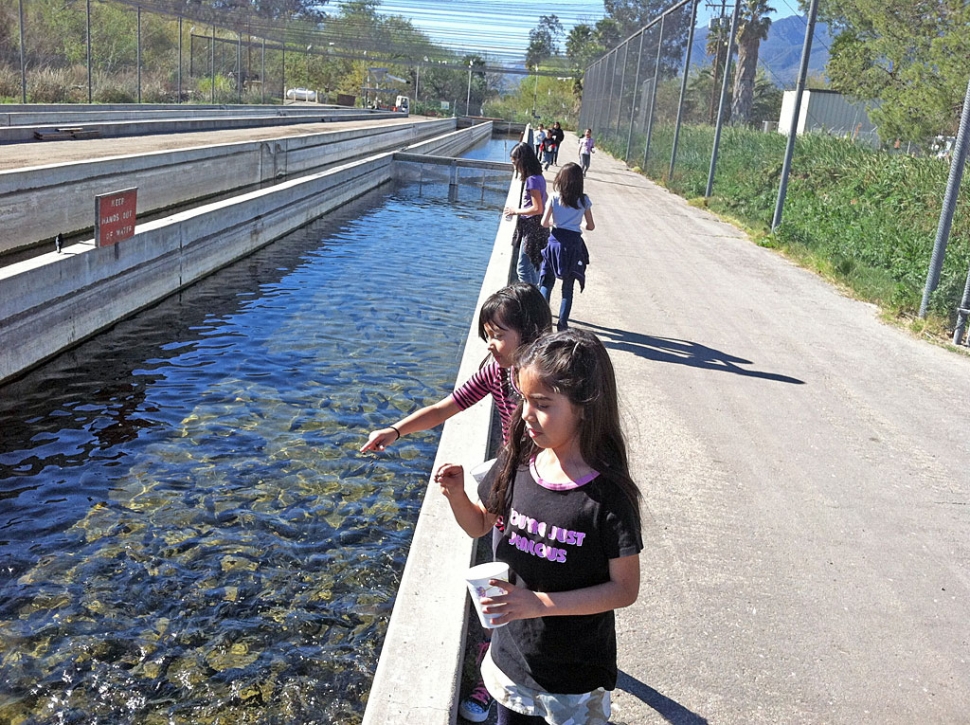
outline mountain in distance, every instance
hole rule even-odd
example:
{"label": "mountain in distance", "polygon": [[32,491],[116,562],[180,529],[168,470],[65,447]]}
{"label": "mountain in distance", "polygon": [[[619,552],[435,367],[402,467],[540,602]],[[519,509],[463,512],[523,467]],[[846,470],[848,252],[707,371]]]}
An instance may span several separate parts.
{"label": "mountain in distance", "polygon": [[[777,87],[792,91],[796,86],[801,59],[807,21],[805,17],[796,15],[775,20],[770,27],[767,39],[761,42],[759,50],[759,67],[765,70]],[[829,57],[828,48],[831,44],[831,40],[826,23],[816,23],[809,64],[809,76],[823,74]],[[703,67],[711,64],[714,57],[706,54],[706,43],[710,31],[707,25],[697,27],[695,33],[691,62],[693,68]]]}

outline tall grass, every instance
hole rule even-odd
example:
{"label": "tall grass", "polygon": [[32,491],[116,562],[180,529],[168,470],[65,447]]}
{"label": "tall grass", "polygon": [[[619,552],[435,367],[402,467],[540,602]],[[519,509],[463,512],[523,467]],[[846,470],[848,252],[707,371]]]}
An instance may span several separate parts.
{"label": "tall grass", "polygon": [[[919,158],[854,144],[851,140],[818,135],[801,136],[796,141],[782,222],[774,234],[769,233],[779,186],[786,140],[783,135],[727,126],[722,131],[712,197],[704,201],[710,209],[740,221],[763,245],[778,247],[847,285],[858,296],[900,316],[914,315],[919,309],[949,172],[946,162],[933,158]],[[654,126],[645,175],[688,199],[703,197],[706,188],[714,136],[713,127],[683,127],[680,134],[674,176],[668,179],[673,127]],[[940,283],[931,299],[930,310],[944,325],[951,322],[964,288],[970,257],[970,194],[964,185],[954,220]],[[622,159],[626,151],[626,138],[605,139],[602,146]],[[642,167],[644,138],[636,138],[628,164]]]}

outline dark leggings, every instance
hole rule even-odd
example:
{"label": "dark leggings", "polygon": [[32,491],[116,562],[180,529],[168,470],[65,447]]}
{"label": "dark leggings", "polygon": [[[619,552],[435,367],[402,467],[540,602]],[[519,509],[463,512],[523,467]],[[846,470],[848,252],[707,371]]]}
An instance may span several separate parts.
{"label": "dark leggings", "polygon": [[546,725],[546,721],[543,717],[524,715],[516,712],[509,709],[497,702],[497,725]]}

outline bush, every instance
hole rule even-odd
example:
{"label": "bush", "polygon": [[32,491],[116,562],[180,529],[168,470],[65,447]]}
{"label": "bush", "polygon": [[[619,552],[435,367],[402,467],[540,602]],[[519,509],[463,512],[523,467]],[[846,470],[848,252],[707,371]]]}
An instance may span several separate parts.
{"label": "bush", "polygon": [[20,73],[9,67],[0,66],[0,98],[6,98],[17,99],[17,103],[21,98],[21,80]]}
{"label": "bush", "polygon": [[28,102],[35,103],[68,103],[75,102],[71,84],[65,71],[60,69],[47,68],[28,74],[27,79]]}

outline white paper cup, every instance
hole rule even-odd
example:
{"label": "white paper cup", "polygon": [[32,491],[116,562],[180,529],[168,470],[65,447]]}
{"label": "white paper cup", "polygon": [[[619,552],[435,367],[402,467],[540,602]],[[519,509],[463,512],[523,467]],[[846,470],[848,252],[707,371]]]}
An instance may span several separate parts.
{"label": "white paper cup", "polygon": [[470,472],[470,474],[478,485],[480,484],[486,475],[496,463],[496,459],[493,458],[475,466]]}
{"label": "white paper cup", "polygon": [[507,563],[495,561],[478,565],[468,570],[466,581],[470,595],[481,623],[483,627],[493,629],[504,625],[493,624],[491,619],[500,615],[486,614],[482,611],[481,599],[500,595],[505,592],[501,588],[489,585],[489,580],[499,580],[508,581],[509,573],[509,567]]}

